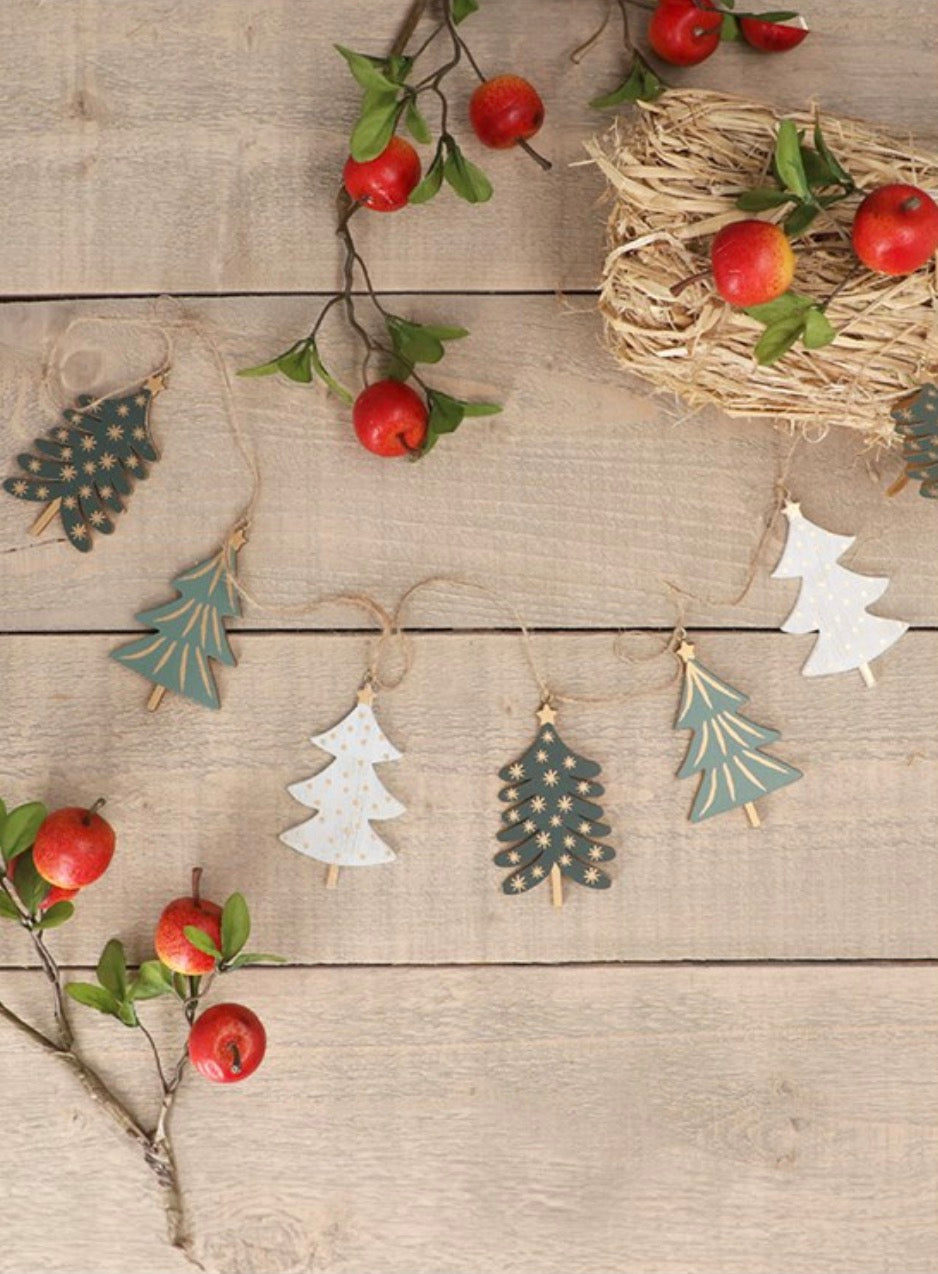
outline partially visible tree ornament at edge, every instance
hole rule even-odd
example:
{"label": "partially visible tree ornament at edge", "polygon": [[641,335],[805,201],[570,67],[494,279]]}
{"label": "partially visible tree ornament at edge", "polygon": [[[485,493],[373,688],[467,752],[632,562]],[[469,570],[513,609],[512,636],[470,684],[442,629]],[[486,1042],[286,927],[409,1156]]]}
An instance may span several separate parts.
{"label": "partially visible tree ornament at edge", "polygon": [[903,443],[904,472],[888,490],[887,495],[895,495],[905,487],[910,480],[919,482],[919,495],[928,498],[938,498],[938,385],[929,382],[901,400],[891,413],[898,434]]}
{"label": "partially visible tree ornament at edge", "polygon": [[151,711],[155,710],[168,690],[211,708],[220,708],[220,702],[210,659],[232,667],[237,664],[225,630],[225,620],[241,613],[236,585],[238,552],[246,541],[245,529],[237,527],[215,553],[173,579],[178,596],[170,602],[136,614],[137,621],[156,628],[157,632],[148,634],[111,652],[111,657],[142,675],[154,685],[146,706]]}
{"label": "partially visible tree ornament at edge", "polygon": [[394,819],[405,812],[405,806],[386,790],[374,769],[377,764],[399,760],[402,754],[390,743],[378,725],[374,710],[375,691],[368,681],[358,692],[356,706],[339,722],[323,734],[312,736],[312,744],[334,755],[332,763],[308,779],[290,785],[287,790],[300,803],[316,811],[315,816],[281,833],[280,840],[298,852],[327,864],[326,888],[336,887],[340,867],[358,867],[390,863],[397,857],[372,826],[372,820]]}
{"label": "partially visible tree ornament at edge", "polygon": [[757,725],[735,711],[749,699],[697,662],[694,645],[684,639],[676,651],[684,666],[683,692],[675,728],[693,730],[693,736],[684,762],[677,775],[681,779],[700,772],[701,778],[689,817],[695,823],[736,808],[743,808],[752,827],[760,827],[761,821],[754,801],[803,777],[799,770],[763,752],[763,748],[781,737],[778,731]]}
{"label": "partially visible tree ornament at edge", "polygon": [[23,453],[16,458],[23,475],[6,479],[4,489],[15,498],[47,505],[29,531],[38,536],[58,514],[70,544],[84,553],[92,549],[94,531],[109,535],[116,528],[112,516],[122,512],[136,480],[148,477],[147,463],[159,459],[150,432],[150,411],[154,397],[167,385],[168,368],[153,374],[130,393],[95,400],[87,394],[78,398],[74,406],[63,413],[64,422],[33,442],[37,454]]}
{"label": "partially visible tree ornament at edge", "polygon": [[860,575],[838,564],[838,560],[853,544],[856,537],[834,534],[805,518],[798,503],[789,499],[784,507],[789,526],[785,549],[772,577],[781,579],[802,578],[802,586],[796,605],[782,627],[783,632],[795,634],[818,632],[818,639],[801,670],[804,676],[821,676],[853,670],[858,671],[868,687],[875,686],[875,679],[868,663],[890,647],[908,630],[908,624],[901,621],[869,614],[865,608],[878,600],[889,586],[889,578]]}
{"label": "partially visible tree ornament at edge", "polygon": [[563,905],[563,877],[593,889],[606,889],[612,884],[609,877],[597,864],[614,859],[616,850],[600,842],[610,834],[610,828],[602,822],[603,810],[594,800],[603,795],[604,787],[596,781],[601,772],[600,765],[573,752],[562,740],[556,727],[556,713],[550,702],[544,702],[537,714],[540,725],[532,745],[519,757],[500,771],[500,777],[507,785],[498,796],[508,807],[502,814],[503,827],[496,836],[511,847],[498,851],[493,860],[498,867],[512,869],[501,885],[505,894],[520,894],[549,879],[551,902],[556,908]]}

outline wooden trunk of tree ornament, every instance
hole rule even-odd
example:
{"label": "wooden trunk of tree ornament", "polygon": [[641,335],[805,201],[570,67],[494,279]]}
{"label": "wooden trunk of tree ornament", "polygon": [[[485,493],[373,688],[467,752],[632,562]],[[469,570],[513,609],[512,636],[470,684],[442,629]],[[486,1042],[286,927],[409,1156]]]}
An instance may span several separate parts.
{"label": "wooden trunk of tree ornament", "polygon": [[512,869],[501,885],[504,894],[520,894],[549,879],[551,904],[556,907],[563,906],[563,877],[593,889],[606,889],[612,884],[609,876],[596,865],[614,859],[616,850],[599,842],[610,833],[610,828],[601,822],[604,810],[590,798],[600,797],[605,790],[597,780],[602,768],[595,762],[573,753],[558,735],[555,710],[546,702],[537,713],[540,727],[533,742],[523,754],[500,771],[500,779],[509,785],[498,794],[508,807],[502,814],[503,827],[498,833],[498,840],[511,845],[494,856],[496,866]]}
{"label": "wooden trunk of tree ornament", "polygon": [[839,565],[838,560],[854,544],[854,537],[832,533],[807,520],[797,502],[789,500],[784,507],[789,529],[784,552],[771,577],[780,579],[803,578],[802,587],[796,605],[782,627],[783,632],[795,634],[818,632],[818,639],[801,670],[804,676],[821,676],[852,670],[858,671],[868,687],[876,685],[869,663],[893,645],[909,629],[906,623],[869,614],[865,608],[879,599],[889,586],[889,578],[862,576]]}
{"label": "wooden trunk of tree ornament", "polygon": [[384,788],[374,768],[377,764],[399,760],[401,755],[381,731],[374,714],[374,689],[367,684],[358,691],[356,706],[335,727],[311,739],[314,745],[333,755],[332,763],[311,778],[288,786],[288,791],[300,803],[316,811],[315,816],[281,833],[280,840],[300,853],[327,864],[326,888],[336,887],[340,868],[378,865],[394,861],[396,856],[374,829],[371,821],[392,819],[404,813],[406,808]]}
{"label": "wooden trunk of tree ornament", "polygon": [[161,606],[138,613],[137,620],[158,629],[111,652],[111,657],[142,675],[153,684],[147,703],[148,711],[156,710],[167,689],[206,707],[219,708],[220,702],[210,659],[232,667],[237,663],[225,631],[225,619],[242,613],[235,583],[237,572],[237,554],[246,541],[244,531],[239,527],[216,553],[175,578],[172,582],[179,594],[175,599]]}
{"label": "wooden trunk of tree ornament", "polygon": [[887,495],[896,495],[910,480],[919,482],[919,494],[927,498],[938,498],[938,385],[928,382],[900,401],[891,413],[895,428],[903,443],[904,472],[887,491]]}
{"label": "wooden trunk of tree ornament", "polygon": [[777,731],[757,725],[735,711],[749,700],[697,662],[694,645],[684,640],[677,651],[684,665],[684,684],[676,727],[694,731],[685,760],[677,775],[680,779],[700,772],[701,778],[689,817],[695,823],[735,808],[743,808],[752,828],[762,826],[755,800],[803,777],[800,771],[784,762],[763,753],[762,749],[781,737]]}
{"label": "wooden trunk of tree ornament", "polygon": [[133,482],[148,477],[147,463],[159,459],[150,432],[150,411],[154,397],[167,385],[167,368],[147,378],[140,386],[128,394],[97,400],[85,394],[63,416],[65,422],[34,442],[36,454],[22,453],[16,458],[23,475],[5,480],[4,489],[15,498],[47,505],[29,531],[38,536],[58,515],[69,542],[82,553],[92,550],[95,531],[108,535],[116,529],[112,516],[121,513],[133,489]]}

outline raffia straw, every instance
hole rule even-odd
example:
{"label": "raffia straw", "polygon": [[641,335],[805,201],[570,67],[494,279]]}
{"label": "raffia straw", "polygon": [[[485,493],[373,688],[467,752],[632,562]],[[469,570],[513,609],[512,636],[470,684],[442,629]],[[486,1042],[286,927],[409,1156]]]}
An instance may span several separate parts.
{"label": "raffia straw", "polygon": [[[938,361],[938,290],[934,263],[901,280],[857,271],[848,233],[857,201],[848,200],[829,209],[799,240],[795,290],[825,300],[838,290],[827,314],[839,333],[832,345],[814,351],[794,350],[770,367],[758,367],[751,353],[762,329],[755,321],[723,304],[706,279],[689,287],[676,299],[669,288],[708,267],[709,238],[723,225],[744,215],[733,206],[740,191],[766,182],[779,115],[764,104],[707,90],[668,90],[658,102],[640,107],[636,124],[619,121],[608,134],[588,144],[589,153],[608,180],[612,201],[600,303],[607,346],[625,369],[697,408],[712,403],[731,416],[774,421],[806,434],[837,425],[859,431],[867,441],[886,442],[894,435],[889,406],[935,372]],[[931,191],[938,189],[938,158],[856,120],[825,115],[821,121],[828,144],[863,190],[889,182],[911,182]],[[786,112],[811,137],[814,113]],[[764,219],[782,219],[777,210]]]}

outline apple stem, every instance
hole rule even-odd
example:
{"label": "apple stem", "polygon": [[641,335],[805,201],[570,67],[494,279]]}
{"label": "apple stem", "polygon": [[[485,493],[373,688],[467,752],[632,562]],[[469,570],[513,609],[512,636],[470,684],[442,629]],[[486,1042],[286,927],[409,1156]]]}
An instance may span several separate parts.
{"label": "apple stem", "polygon": [[203,869],[199,867],[192,868],[191,889],[193,901],[197,904],[200,902],[200,886]]}
{"label": "apple stem", "polygon": [[911,195],[900,203],[899,208],[900,212],[913,212],[918,210],[921,206],[921,198],[917,195]]}
{"label": "apple stem", "polygon": [[242,1058],[237,1045],[234,1041],[230,1041],[227,1046],[230,1051],[232,1057],[231,1068],[233,1074],[240,1074],[243,1068]]}
{"label": "apple stem", "polygon": [[709,277],[710,273],[710,269],[705,269],[694,274],[673,285],[670,289],[671,294],[676,297],[680,295],[685,290],[692,285]]}
{"label": "apple stem", "polygon": [[92,818],[106,803],[106,798],[100,797],[94,802],[92,806],[87,809],[82,820],[84,826],[89,826]]}

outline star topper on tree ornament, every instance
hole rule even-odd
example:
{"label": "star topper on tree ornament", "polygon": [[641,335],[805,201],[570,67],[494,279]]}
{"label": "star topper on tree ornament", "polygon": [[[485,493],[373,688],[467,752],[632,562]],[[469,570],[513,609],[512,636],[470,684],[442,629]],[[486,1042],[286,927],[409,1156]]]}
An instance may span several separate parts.
{"label": "star topper on tree ornament", "polygon": [[616,850],[601,842],[612,830],[601,821],[604,815],[596,800],[605,790],[597,780],[602,768],[595,762],[572,752],[559,735],[554,705],[548,697],[537,712],[539,728],[534,740],[524,753],[500,771],[500,778],[507,784],[498,795],[508,808],[501,814],[503,825],[496,838],[511,845],[494,856],[495,865],[511,870],[501,884],[504,894],[521,894],[548,880],[550,884],[550,899],[554,908],[564,905],[563,877],[599,891],[611,887],[611,879],[597,864],[613,860]]}

